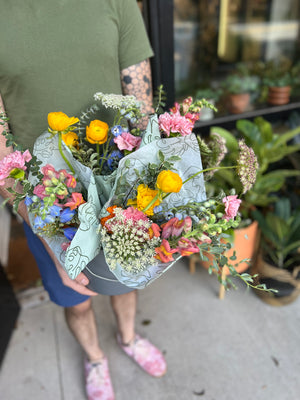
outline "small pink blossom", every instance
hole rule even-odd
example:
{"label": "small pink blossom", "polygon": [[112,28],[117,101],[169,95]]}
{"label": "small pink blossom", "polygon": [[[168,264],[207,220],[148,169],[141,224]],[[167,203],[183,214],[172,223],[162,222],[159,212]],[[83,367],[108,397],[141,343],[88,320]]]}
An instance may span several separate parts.
{"label": "small pink blossom", "polygon": [[126,219],[130,219],[135,222],[140,220],[144,221],[148,221],[148,217],[141,211],[133,207],[130,207],[124,210],[123,210],[122,214],[125,218]]}
{"label": "small pink blossom", "polygon": [[191,134],[194,124],[189,120],[183,116],[180,115],[179,111],[177,111],[173,114],[165,113],[161,115],[160,116],[158,120],[159,124],[159,129],[163,131],[167,136],[170,136],[170,133],[178,133],[182,136],[185,136]]}
{"label": "small pink blossom", "polygon": [[3,186],[5,183],[5,179],[8,178],[12,170],[17,169],[21,169],[25,171],[27,168],[25,164],[25,162],[26,162],[30,161],[32,157],[29,151],[27,150],[23,153],[17,150],[9,154],[1,161],[0,162],[0,186]]}
{"label": "small pink blossom", "polygon": [[190,239],[183,237],[181,237],[178,242],[178,250],[182,256],[188,256],[194,253],[198,253],[199,251],[199,249],[197,245],[197,241],[196,240],[192,238]]}
{"label": "small pink blossom", "polygon": [[45,189],[45,186],[40,184],[36,186],[35,187],[33,191],[33,193],[41,199],[42,199],[47,196]]}
{"label": "small pink blossom", "polygon": [[241,200],[237,198],[237,195],[232,195],[230,196],[224,197],[223,200],[222,200],[225,205],[225,214],[224,219],[229,220],[233,218],[237,215],[239,207],[241,203]]}
{"label": "small pink blossom", "polygon": [[197,243],[200,244],[204,243],[209,244],[212,242],[211,238],[204,233],[202,233],[200,237],[197,238]]}
{"label": "small pink blossom", "polygon": [[129,132],[123,131],[122,134],[114,138],[114,143],[116,143],[119,150],[126,150],[131,151],[135,148],[138,148],[140,144],[142,139],[131,134]]}
{"label": "small pink blossom", "polygon": [[66,251],[70,245],[72,243],[70,242],[63,242],[61,245],[61,249],[64,251]]}
{"label": "small pink blossom", "polygon": [[199,120],[200,116],[200,113],[194,113],[188,112],[190,113],[185,114],[185,118],[186,118],[192,122],[194,125],[196,121]]}
{"label": "small pink blossom", "polygon": [[182,105],[184,115],[185,114],[187,114],[187,113],[189,109],[189,108],[193,102],[193,98],[191,96],[187,97],[187,98],[183,100]]}
{"label": "small pink blossom", "polygon": [[47,164],[41,168],[41,170],[42,174],[50,180],[53,178],[57,178],[57,173],[53,166],[51,164]]}

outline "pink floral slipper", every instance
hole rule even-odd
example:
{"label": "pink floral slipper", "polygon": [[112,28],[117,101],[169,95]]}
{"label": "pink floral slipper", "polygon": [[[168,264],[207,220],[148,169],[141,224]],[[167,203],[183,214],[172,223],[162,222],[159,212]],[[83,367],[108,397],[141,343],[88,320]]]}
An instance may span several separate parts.
{"label": "pink floral slipper", "polygon": [[91,363],[85,359],[85,365],[86,389],[88,400],[113,400],[115,399],[112,385],[109,373],[108,364],[107,358],[103,358],[100,363]]}
{"label": "pink floral slipper", "polygon": [[167,368],[166,362],[162,354],[154,345],[150,343],[147,339],[143,338],[136,334],[136,335],[132,343],[125,345],[122,342],[121,337],[118,333],[117,338],[118,343],[125,353],[130,357],[143,369],[150,375],[155,377],[159,377],[163,376],[166,372]]}

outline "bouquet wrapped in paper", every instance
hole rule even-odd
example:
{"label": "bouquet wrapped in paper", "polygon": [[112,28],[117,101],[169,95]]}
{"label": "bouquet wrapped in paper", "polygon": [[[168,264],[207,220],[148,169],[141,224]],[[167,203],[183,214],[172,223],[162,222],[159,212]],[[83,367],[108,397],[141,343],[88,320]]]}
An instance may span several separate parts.
{"label": "bouquet wrapped in paper", "polygon": [[[144,288],[172,266],[182,257],[197,253],[205,260],[205,251],[217,255],[210,269],[219,274],[222,267],[228,264],[224,252],[230,244],[224,240],[227,230],[237,227],[240,221],[238,210],[241,201],[236,194],[224,195],[206,200],[205,179],[211,178],[213,171],[219,168],[226,149],[220,137],[212,135],[208,144],[191,133],[202,106],[209,105],[205,100],[195,103],[189,97],[168,112],[151,116],[145,133],[136,128],[129,132],[127,121],[135,125],[142,116],[139,104],[133,96],[104,95],[97,92],[95,99],[101,101],[105,107],[114,109],[116,115],[112,127],[97,119],[85,124],[85,119],[98,110],[96,105],[89,109],[80,120],[74,117],[70,118],[61,112],[48,114],[49,130],[39,137],[34,146],[33,157],[28,153],[15,150],[21,154],[17,163],[13,156],[2,161],[0,180],[11,176],[23,185],[24,193],[16,193],[15,206],[24,198],[28,209],[33,230],[45,238],[72,280],[82,271],[89,277],[91,289],[106,294],[117,294],[119,284],[128,291],[132,288]],[[236,168],[246,191],[254,183],[257,163],[253,150],[240,141],[241,154],[237,165],[229,168]],[[202,167],[200,150],[207,165]],[[7,134],[7,144],[11,145],[12,137]],[[247,283],[252,284],[251,279],[247,276]]]}

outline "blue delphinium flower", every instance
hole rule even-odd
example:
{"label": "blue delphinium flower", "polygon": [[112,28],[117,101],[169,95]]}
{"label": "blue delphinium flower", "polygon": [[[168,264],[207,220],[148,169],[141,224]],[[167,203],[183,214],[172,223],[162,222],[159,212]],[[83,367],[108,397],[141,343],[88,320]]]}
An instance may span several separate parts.
{"label": "blue delphinium flower", "polygon": [[74,237],[76,233],[77,229],[78,228],[72,227],[68,227],[63,229],[64,233],[64,235],[67,239],[71,241]]}
{"label": "blue delphinium flower", "polygon": [[111,130],[112,134],[116,137],[122,134],[123,130],[122,126],[120,125],[115,125],[115,126],[111,128]]}
{"label": "blue delphinium flower", "polygon": [[55,220],[55,216],[50,215],[52,214],[47,214],[44,219],[45,224],[50,224],[54,222]]}
{"label": "blue delphinium flower", "polygon": [[42,228],[44,227],[46,223],[40,216],[36,216],[34,220],[34,224],[33,225],[35,229]]}
{"label": "blue delphinium flower", "polygon": [[123,156],[122,152],[119,150],[114,150],[109,156],[107,163],[108,167],[112,170],[114,165],[115,163],[117,167],[118,162]]}
{"label": "blue delphinium flower", "polygon": [[58,205],[54,205],[50,207],[49,212],[50,210],[50,215],[54,217],[55,217],[59,216],[61,211],[61,207],[57,206]]}
{"label": "blue delphinium flower", "polygon": [[30,206],[33,202],[32,198],[28,196],[26,196],[24,200],[24,202],[26,206]]}
{"label": "blue delphinium flower", "polygon": [[60,215],[60,219],[61,223],[66,223],[70,221],[76,213],[76,210],[71,210],[70,208],[65,208],[61,213]]}

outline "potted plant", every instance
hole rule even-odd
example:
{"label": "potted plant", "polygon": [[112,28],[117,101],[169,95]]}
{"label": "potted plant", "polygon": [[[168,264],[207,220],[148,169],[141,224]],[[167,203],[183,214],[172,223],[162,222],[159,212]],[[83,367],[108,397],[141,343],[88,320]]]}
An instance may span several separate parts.
{"label": "potted plant", "polygon": [[[261,117],[258,117],[252,122],[248,120],[241,120],[237,121],[236,126],[239,137],[244,139],[247,145],[253,148],[258,160],[259,166],[256,177],[256,181],[250,190],[244,195],[240,210],[242,217],[242,221],[238,228],[234,232],[234,237],[233,241],[234,245],[232,250],[236,250],[236,255],[239,261],[245,258],[253,258],[256,252],[258,233],[258,224],[253,215],[253,210],[263,207],[278,201],[278,195],[276,194],[283,186],[287,177],[300,176],[300,171],[295,169],[290,169],[276,168],[277,163],[288,155],[300,150],[300,144],[290,144],[290,140],[300,133],[300,127],[284,133],[278,134],[273,131],[271,124]],[[232,169],[222,169],[214,173],[214,179],[206,184],[209,195],[216,194],[221,190],[230,190],[230,188],[234,188],[236,194],[242,193],[242,186],[235,173]],[[219,127],[211,127],[211,134],[216,134],[224,139],[228,151],[221,165],[233,165],[237,161],[239,145],[237,135]],[[249,264],[244,262],[239,265],[239,272],[249,268]],[[243,242],[238,243],[239,239]]]}
{"label": "potted plant", "polygon": [[255,91],[258,87],[259,83],[259,77],[250,75],[245,76],[237,74],[231,74],[223,81],[222,86],[226,94],[225,98],[228,102],[227,107],[229,112],[236,114],[244,112],[248,107],[250,103],[250,94]]}
{"label": "potted plant", "polygon": [[299,79],[299,64],[292,66],[290,60],[284,60],[279,62],[271,61],[265,64],[263,71],[263,76],[262,81],[264,86],[267,87],[267,102],[272,105],[281,105],[289,103],[290,99],[290,95],[294,84],[298,83]]}
{"label": "potted plant", "polygon": [[[216,105],[220,98],[222,92],[222,88],[216,88],[208,87],[206,88],[200,89],[196,92],[195,99],[198,100],[205,99],[209,102],[214,105]],[[205,107],[201,109],[200,116],[199,120],[209,120],[213,119],[214,115],[214,111],[211,108]]]}
{"label": "potted plant", "polygon": [[253,216],[258,222],[261,234],[260,239],[259,255],[252,267],[252,273],[258,274],[258,281],[278,291],[274,294],[266,293],[262,294],[256,291],[262,300],[272,305],[278,306],[291,303],[300,295],[300,280],[297,280],[300,269],[300,208],[292,210],[291,203],[289,198],[280,198],[271,209],[269,209],[264,213],[259,210],[253,211]]}

